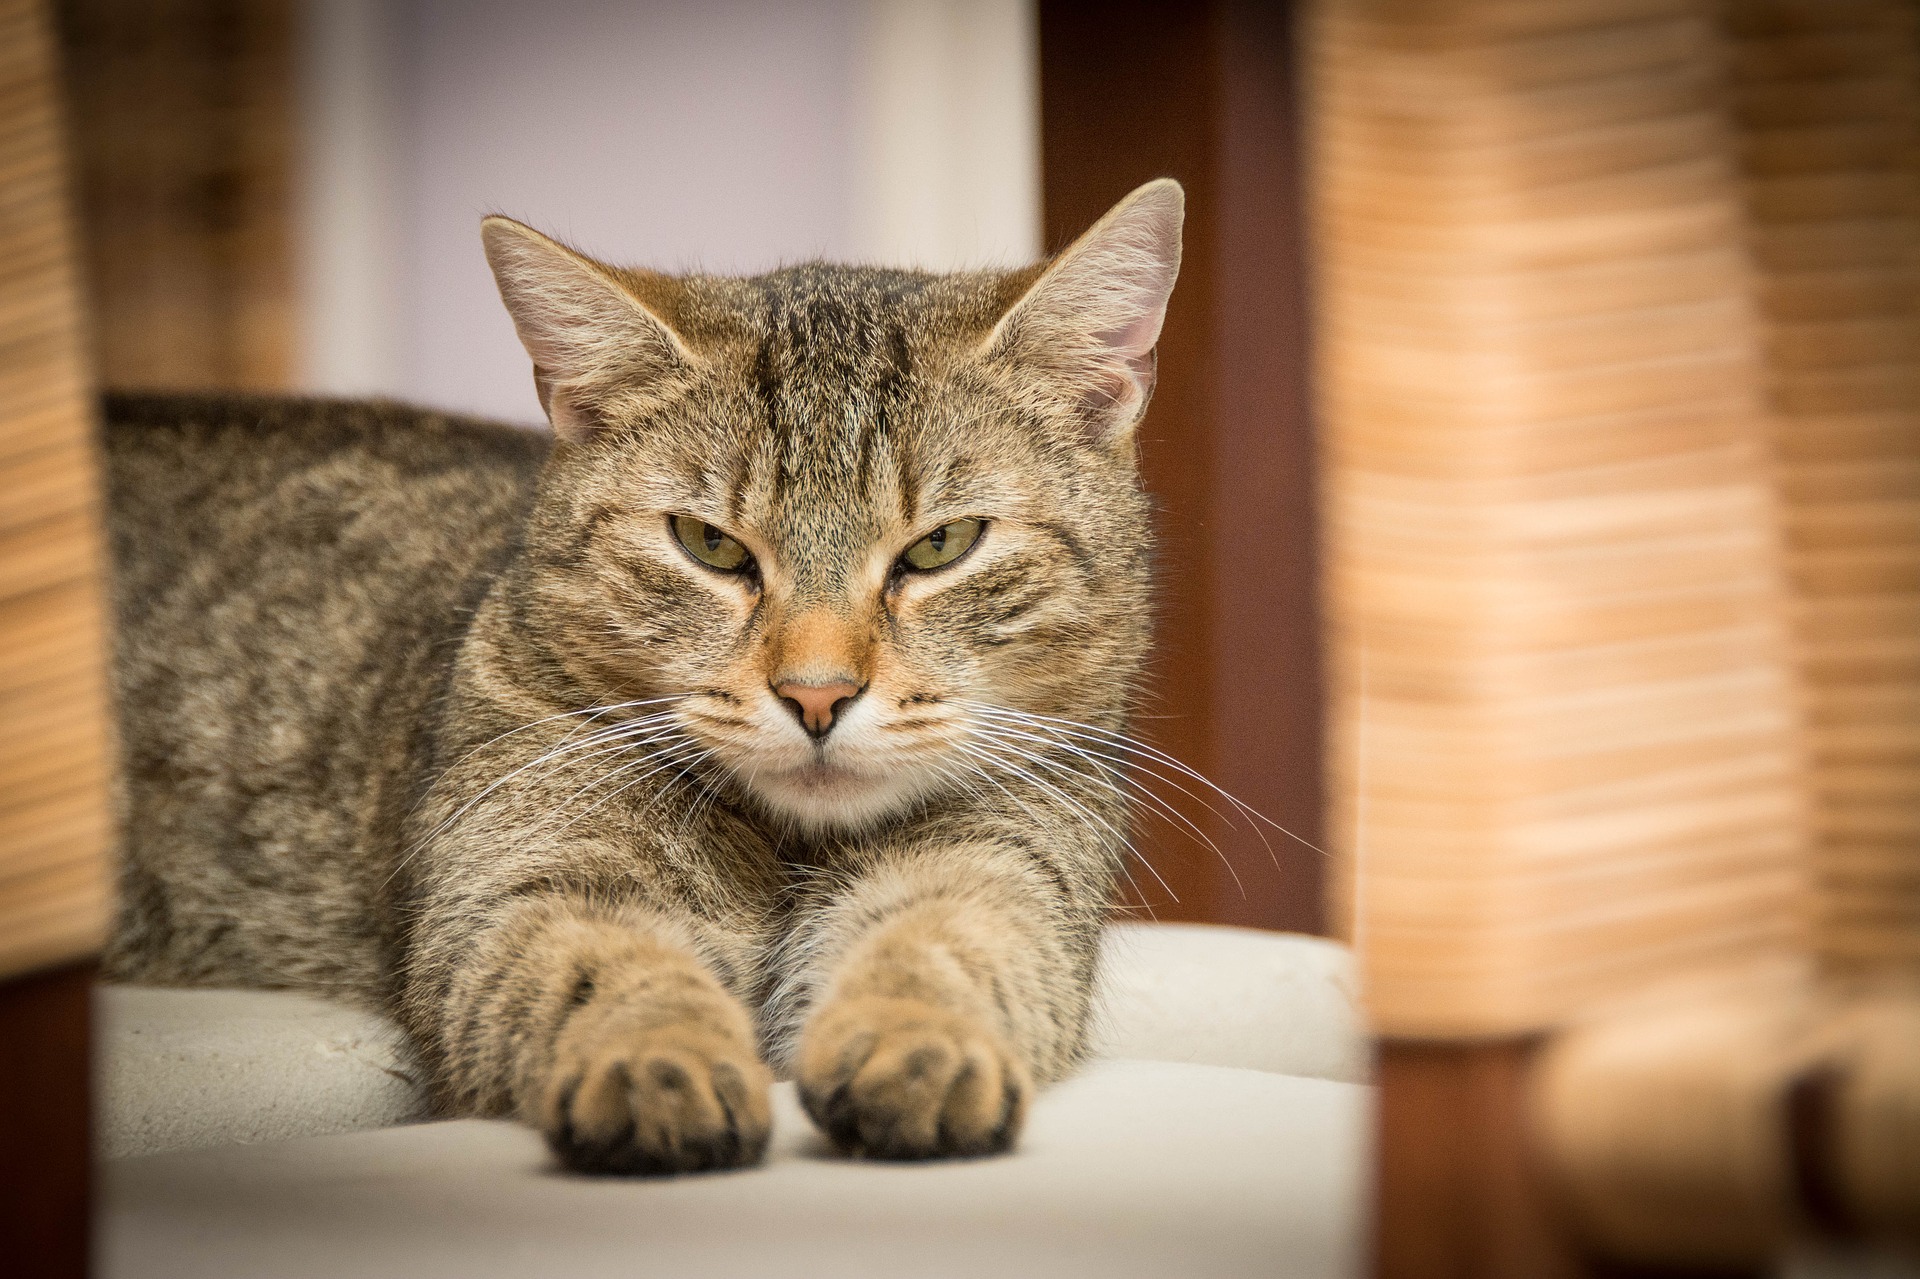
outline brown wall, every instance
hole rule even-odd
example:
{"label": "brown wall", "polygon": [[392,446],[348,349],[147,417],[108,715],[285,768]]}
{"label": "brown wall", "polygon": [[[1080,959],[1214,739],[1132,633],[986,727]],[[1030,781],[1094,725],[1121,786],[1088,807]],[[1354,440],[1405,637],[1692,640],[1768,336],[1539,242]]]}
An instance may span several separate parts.
{"label": "brown wall", "polygon": [[[1322,846],[1321,715],[1312,439],[1307,397],[1298,149],[1288,6],[1233,0],[1191,5],[1045,0],[1040,4],[1044,183],[1048,245],[1057,250],[1138,183],[1165,174],[1182,180],[1190,200],[1185,259],[1160,346],[1160,383],[1141,438],[1144,473],[1160,508],[1159,624],[1150,713],[1135,730],[1309,843]],[[1146,823],[1139,843],[1179,902],[1136,867],[1156,916],[1323,932],[1323,855],[1300,841],[1245,820],[1227,825],[1176,791],[1164,792],[1216,841],[1226,860],[1166,822]]]}

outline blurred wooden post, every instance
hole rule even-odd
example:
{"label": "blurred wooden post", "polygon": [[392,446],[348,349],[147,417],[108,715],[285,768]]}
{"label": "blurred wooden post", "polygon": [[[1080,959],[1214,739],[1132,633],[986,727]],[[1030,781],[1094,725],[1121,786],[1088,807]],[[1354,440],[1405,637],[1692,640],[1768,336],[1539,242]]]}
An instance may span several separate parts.
{"label": "blurred wooden post", "polygon": [[1377,1273],[1399,1279],[1591,1273],[1558,1217],[1524,1102],[1532,1052],[1543,1034],[1611,1011],[1669,980],[1792,971],[1804,951],[1808,864],[1798,703],[1727,41],[1711,0],[1320,0],[1310,28],[1318,378],[1326,482],[1334,804],[1341,912],[1354,916],[1370,1008],[1383,1044]]}
{"label": "blurred wooden post", "polygon": [[1526,1120],[1527,1072],[1536,1047],[1531,1039],[1467,1045],[1390,1041],[1381,1045],[1377,1061],[1378,1113],[1374,1262],[1377,1276],[1444,1279],[1573,1279],[1598,1273],[1560,1220]]}
{"label": "blurred wooden post", "polygon": [[1818,948],[1831,973],[1867,981],[1920,974],[1920,10],[1909,0],[1745,0],[1726,9],[1734,58],[1734,84],[1768,362],[1766,386],[1779,457],[1797,636],[1806,673],[1819,888]]}
{"label": "blurred wooden post", "polygon": [[[1184,262],[1159,349],[1160,379],[1142,438],[1142,470],[1159,508],[1157,644],[1150,673],[1151,715],[1135,728],[1311,844],[1322,844],[1320,639],[1315,468],[1306,390],[1305,290],[1291,5],[1237,0],[1173,6],[1143,0],[1040,0],[1045,225],[1049,248],[1060,248],[1134,185],[1163,174],[1181,179],[1189,199]],[[1181,900],[1174,904],[1139,870],[1158,916],[1322,932],[1322,854],[1271,829],[1227,828],[1173,789],[1165,795],[1208,831],[1233,864],[1167,826],[1143,822],[1138,842]]]}
{"label": "blurred wooden post", "polygon": [[109,907],[109,738],[97,476],[49,16],[41,0],[0,0],[0,277],[0,642],[0,1015],[0,1262],[11,1274],[77,1277],[86,1269],[88,1168],[88,960],[99,948]]}

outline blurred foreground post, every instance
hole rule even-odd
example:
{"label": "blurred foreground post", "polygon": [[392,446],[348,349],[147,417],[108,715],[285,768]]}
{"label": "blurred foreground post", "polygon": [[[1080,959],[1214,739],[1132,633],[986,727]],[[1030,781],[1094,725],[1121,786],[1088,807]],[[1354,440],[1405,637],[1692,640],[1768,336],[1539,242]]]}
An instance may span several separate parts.
{"label": "blurred foreground post", "polygon": [[1750,0],[1727,9],[1766,360],[1767,391],[1779,461],[1795,623],[1805,674],[1819,904],[1815,920],[1821,963],[1836,976],[1920,973],[1920,8],[1905,0]]}
{"label": "blurred foreground post", "polygon": [[1726,969],[1799,951],[1807,880],[1797,702],[1743,202],[1726,96],[1724,55],[1709,1],[1330,0],[1318,21],[1320,329],[1336,692],[1335,830],[1353,870],[1371,1006],[1384,1033],[1452,1041],[1540,1033],[1678,970]]}
{"label": "blurred foreground post", "polygon": [[41,0],[0,0],[0,271],[0,651],[0,1028],[0,1267],[16,1275],[79,1276],[85,1273],[88,1177],[88,960],[99,948],[108,912],[109,758],[98,487],[50,18]]}
{"label": "blurred foreground post", "polygon": [[1758,1269],[1806,1242],[1920,1234],[1920,394],[1920,172],[1920,62],[1911,7],[1896,0],[1320,0],[1308,26],[1330,623],[1333,834],[1342,856],[1335,908],[1352,919],[1383,1050],[1379,1273],[1396,1276],[1576,1274],[1606,1255],[1639,1265]]}

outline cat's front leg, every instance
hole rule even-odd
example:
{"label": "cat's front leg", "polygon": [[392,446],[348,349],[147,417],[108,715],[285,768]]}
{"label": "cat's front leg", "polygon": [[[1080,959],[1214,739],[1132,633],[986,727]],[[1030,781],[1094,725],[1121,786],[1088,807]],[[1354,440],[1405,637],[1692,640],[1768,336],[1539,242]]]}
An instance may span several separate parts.
{"label": "cat's front leg", "polygon": [[651,911],[556,895],[523,899],[471,939],[471,948],[445,976],[444,993],[434,997],[431,964],[410,999],[432,1001],[412,1019],[429,1023],[443,1107],[458,1113],[515,1114],[540,1130],[560,1162],[580,1172],[651,1174],[726,1168],[758,1162],[771,1132],[770,1073],[761,1060],[751,1016],[695,952],[688,923]]}
{"label": "cat's front leg", "polygon": [[891,1160],[983,1155],[1008,1150],[1018,1138],[1034,1088],[1066,1072],[1080,1055],[1099,914],[1065,900],[1059,884],[998,848],[960,848],[935,852],[908,850],[875,863],[809,925],[805,944],[816,952],[805,979],[812,1005],[793,1060],[803,1105],[825,1133],[847,1152]]}

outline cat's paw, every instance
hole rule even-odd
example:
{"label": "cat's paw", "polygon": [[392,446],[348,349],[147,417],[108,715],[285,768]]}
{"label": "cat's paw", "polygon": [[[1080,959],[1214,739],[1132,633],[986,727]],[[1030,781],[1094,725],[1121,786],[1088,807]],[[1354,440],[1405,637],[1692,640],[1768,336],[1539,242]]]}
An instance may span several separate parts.
{"label": "cat's paw", "polygon": [[978,1020],[917,1000],[865,997],[839,1001],[824,1008],[803,1035],[798,1062],[799,1093],[809,1115],[842,1150],[875,1158],[902,1159],[984,1155],[1009,1150],[1018,1134],[1032,1089],[1028,1073],[993,1030]]}
{"label": "cat's paw", "polygon": [[661,1174],[738,1167],[758,1162],[765,1152],[771,1130],[770,1075],[751,1045],[699,1025],[671,1025],[623,1033],[611,1027],[557,1045],[556,1062],[541,1104],[540,1125],[555,1156],[570,1169],[588,1173]]}

